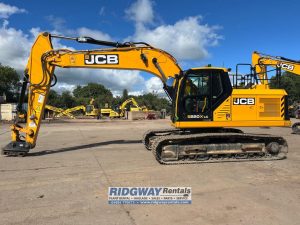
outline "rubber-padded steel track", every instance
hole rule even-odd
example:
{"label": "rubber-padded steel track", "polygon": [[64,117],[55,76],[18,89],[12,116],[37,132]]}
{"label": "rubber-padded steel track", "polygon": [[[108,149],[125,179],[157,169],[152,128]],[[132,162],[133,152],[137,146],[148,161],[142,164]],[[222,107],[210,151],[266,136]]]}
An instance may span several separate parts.
{"label": "rubber-padded steel track", "polygon": [[[176,135],[171,135],[159,137],[156,139],[152,146],[152,151],[155,157],[159,163],[171,165],[178,164],[205,163],[219,162],[248,161],[258,161],[277,160],[286,158],[287,152],[287,143],[285,139],[279,136],[254,134],[234,133],[204,133],[200,134]],[[228,154],[224,150],[224,154],[216,155],[207,155],[207,157],[195,158],[190,158],[188,157],[179,159],[178,161],[166,161],[161,158],[162,147],[170,145],[188,145],[192,143],[194,144],[197,143],[202,144],[205,139],[210,139],[210,143],[218,142],[218,141],[227,139],[228,140],[236,140],[236,142],[248,143],[259,142],[267,144],[273,142],[279,143],[281,151],[277,154],[272,154],[267,152],[253,153],[234,154]]]}
{"label": "rubber-padded steel track", "polygon": [[150,151],[151,150],[151,146],[150,139],[156,136],[164,136],[172,134],[175,134],[181,130],[177,129],[174,129],[175,128],[171,129],[167,129],[153,130],[149,130],[144,133],[142,141],[146,149]]}
{"label": "rubber-padded steel track", "polygon": [[191,129],[187,130],[181,129],[177,129],[174,128],[170,129],[149,130],[144,133],[142,141],[146,149],[150,151],[152,149],[152,145],[155,139],[159,137],[163,137],[171,135],[193,134],[200,133],[243,133],[243,131],[235,128],[211,128]]}

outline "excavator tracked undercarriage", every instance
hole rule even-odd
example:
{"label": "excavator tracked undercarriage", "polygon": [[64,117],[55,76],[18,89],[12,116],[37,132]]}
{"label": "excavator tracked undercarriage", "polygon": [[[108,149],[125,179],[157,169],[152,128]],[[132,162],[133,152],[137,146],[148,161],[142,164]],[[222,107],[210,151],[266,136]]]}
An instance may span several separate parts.
{"label": "excavator tracked undercarriage", "polygon": [[159,163],[164,164],[179,164],[212,162],[245,161],[277,160],[286,158],[288,150],[287,142],[284,138],[277,136],[262,134],[244,134],[241,130],[232,128],[218,128],[216,129],[178,130],[175,129],[148,131],[144,134],[143,141],[145,148],[151,151]]}

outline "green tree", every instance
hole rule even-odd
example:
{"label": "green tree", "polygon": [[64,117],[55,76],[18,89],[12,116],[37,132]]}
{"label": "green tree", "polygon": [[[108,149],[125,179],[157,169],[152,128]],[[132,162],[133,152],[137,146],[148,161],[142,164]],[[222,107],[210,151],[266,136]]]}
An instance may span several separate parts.
{"label": "green tree", "polygon": [[124,101],[128,99],[129,98],[128,94],[128,90],[126,89],[124,89],[122,95],[122,101]]}
{"label": "green tree", "polygon": [[[73,94],[75,98],[85,102],[85,104],[89,104],[90,99],[93,98],[95,99],[95,104],[99,106],[100,107],[104,107],[105,103],[107,103],[110,105],[112,105],[113,101],[113,95],[111,91],[103,86],[104,85],[93,83],[89,83],[88,85],[84,86],[78,86],[74,89]],[[78,100],[76,100],[77,103]]]}
{"label": "green tree", "polygon": [[75,99],[70,92],[71,91],[63,91],[61,95],[56,92],[57,91],[51,90],[50,91],[48,97],[47,104],[53,106],[66,109],[69,108],[76,106],[77,104],[75,100]]}
{"label": "green tree", "polygon": [[112,95],[111,91],[103,86],[103,85],[95,83],[89,83],[88,85],[84,86],[78,86],[74,89],[73,94],[76,97],[80,97],[89,98],[93,97],[96,98],[97,96],[102,95],[112,96]]}
{"label": "green tree", "polygon": [[49,105],[59,107],[57,106],[61,105],[60,98],[61,100],[61,96],[54,90],[50,90],[49,93],[47,103]]}
{"label": "green tree", "polygon": [[76,104],[75,105],[75,100],[70,91],[64,91],[63,93],[62,91],[61,97],[62,107],[65,108],[70,108],[75,106]]}
{"label": "green tree", "polygon": [[[132,96],[128,95],[126,88],[123,92],[123,96],[121,97],[118,96],[114,98],[110,90],[106,89],[103,85],[91,83],[86,86],[78,86],[73,90],[73,95],[67,91],[60,94],[53,90],[50,90],[47,104],[63,108],[68,108],[80,105],[88,105],[92,97],[95,99],[94,106],[102,108],[105,106],[105,103],[108,103],[110,108],[118,108],[123,102],[125,100],[131,97],[135,98],[140,106],[146,106],[148,109],[160,111],[162,109],[166,109],[169,113],[171,109],[171,103],[165,98],[161,98],[154,94],[155,93],[150,93],[139,96]],[[122,98],[128,96],[124,100]]]}
{"label": "green tree", "polygon": [[296,101],[300,101],[300,76],[288,72],[284,72],[282,76],[281,77],[279,87],[278,86],[276,81],[274,77],[271,79],[270,86],[272,88],[281,88],[286,90],[289,96],[289,104],[291,104]]}
{"label": "green tree", "polygon": [[18,90],[17,83],[18,83],[20,79],[18,74],[15,69],[8,66],[4,66],[0,64],[0,93],[1,97],[4,93],[5,94],[8,102],[16,102],[17,100],[17,94],[16,94]]}
{"label": "green tree", "polygon": [[168,113],[171,111],[171,103],[168,99],[159,97],[156,95],[152,93],[148,93],[140,96],[136,96],[135,98],[138,102],[140,106],[141,106],[145,105],[148,109],[160,111],[162,109],[166,109]]}

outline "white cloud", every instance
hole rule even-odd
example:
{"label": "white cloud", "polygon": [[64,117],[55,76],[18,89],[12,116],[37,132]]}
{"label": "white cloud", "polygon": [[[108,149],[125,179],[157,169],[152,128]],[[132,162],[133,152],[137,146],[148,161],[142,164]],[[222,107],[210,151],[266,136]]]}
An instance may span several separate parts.
{"label": "white cloud", "polygon": [[154,93],[159,94],[165,93],[163,89],[163,85],[161,80],[157,77],[151,77],[150,79],[145,82],[146,92]]}
{"label": "white cloud", "polygon": [[54,16],[55,15],[48,15],[50,16],[46,16],[46,18],[56,31],[57,30],[64,30],[66,21],[63,18]]}
{"label": "white cloud", "polygon": [[80,36],[89,36],[95,39],[102,40],[110,40],[112,39],[109,34],[104,33],[98,30],[91,29],[84,27],[80,27],[82,28],[79,28],[74,31],[73,32]]}
{"label": "white cloud", "polygon": [[70,68],[70,69],[57,68],[55,73],[58,79],[58,83],[62,83],[74,85],[85,85],[92,82],[102,84],[108,88],[113,91],[121,91],[124,89],[133,90],[134,87],[138,85],[143,85],[145,81],[138,71],[117,70],[113,70],[107,69],[108,70],[90,69],[79,68],[74,69]]}
{"label": "white cloud", "polygon": [[69,83],[58,82],[53,88],[53,90],[58,91],[56,92],[61,93],[65,91],[70,91],[72,94],[72,92],[76,87],[76,85],[68,84]]}
{"label": "white cloud", "polygon": [[[136,91],[129,91],[128,94],[134,96],[139,96],[145,94],[145,91],[143,90],[140,90]],[[113,90],[112,93],[114,97],[122,97],[123,91],[119,90]]]}
{"label": "white cloud", "polygon": [[[0,28],[0,62],[2,65],[6,65],[10,66],[14,68],[21,74],[22,74],[26,66],[32,45],[34,42],[37,36],[41,31],[39,27],[31,28],[28,34],[23,31],[9,26],[9,22],[7,20],[3,20],[2,26]],[[57,39],[53,39],[53,43],[56,47],[60,48],[64,48],[73,49],[61,44]]]}
{"label": "white cloud", "polygon": [[138,91],[132,91],[128,92],[128,94],[134,96],[138,96],[142,95],[146,93],[144,90],[140,90]]}
{"label": "white cloud", "polygon": [[150,0],[138,0],[130,6],[125,12],[128,17],[135,22],[135,34],[125,39],[130,40],[147,42],[152,45],[165,50],[175,56],[179,60],[200,60],[209,57],[208,47],[217,45],[222,36],[216,33],[221,28],[218,26],[211,26],[202,23],[202,16],[195,16],[182,19],[173,24],[164,24],[151,29],[146,25],[153,22],[154,17],[153,2]]}
{"label": "white cloud", "polygon": [[152,23],[154,18],[153,5],[152,1],[148,0],[138,0],[130,6],[125,12],[129,19],[130,19],[136,22],[137,23]]}
{"label": "white cloud", "polygon": [[143,25],[136,25],[136,32],[132,38],[136,41],[142,41],[147,42],[152,45],[156,47],[160,48],[169,52],[176,58],[180,60],[200,60],[210,56],[207,49],[208,47],[217,45],[219,41],[222,37],[215,32],[220,28],[217,26],[210,26],[206,24],[202,24],[200,15],[195,17],[190,17],[180,20],[172,25],[162,25],[157,27],[153,29],[150,29]]}
{"label": "white cloud", "polygon": [[[100,83],[114,91],[121,91],[124,89],[133,90],[135,85],[143,85],[144,80],[138,71],[103,70],[79,69],[64,69],[56,68],[55,74],[56,73],[59,81],[55,89],[61,92],[64,90],[72,90],[77,85],[85,85],[88,83],[93,82]],[[40,28],[32,28],[29,34],[25,34],[22,30],[18,30],[9,26],[8,21],[5,20],[0,28],[0,63],[13,67],[21,74],[25,69],[32,45],[36,37],[40,32]],[[106,40],[110,40],[110,36],[100,31],[90,29],[82,27],[74,31],[79,35],[84,35]],[[55,48],[67,48],[72,50],[73,48],[62,44],[58,39],[53,39],[53,44]]]}
{"label": "white cloud", "polygon": [[[18,30],[14,28],[9,27],[8,21],[6,20],[5,19],[0,29],[0,62],[4,65],[8,65],[20,71],[24,70],[26,65],[30,50],[32,43],[34,38],[32,34],[28,35],[23,32],[22,30]],[[34,29],[32,29],[32,32],[34,32]]]}
{"label": "white cloud", "polygon": [[25,13],[26,11],[25,9],[21,9],[15,6],[13,6],[0,2],[0,18],[4,18],[5,19],[9,18],[9,16],[10,16],[17,13]]}
{"label": "white cloud", "polygon": [[37,37],[40,32],[41,34],[41,29],[38,27],[34,27],[36,28],[32,28],[31,27],[30,32],[33,36],[35,39]]}

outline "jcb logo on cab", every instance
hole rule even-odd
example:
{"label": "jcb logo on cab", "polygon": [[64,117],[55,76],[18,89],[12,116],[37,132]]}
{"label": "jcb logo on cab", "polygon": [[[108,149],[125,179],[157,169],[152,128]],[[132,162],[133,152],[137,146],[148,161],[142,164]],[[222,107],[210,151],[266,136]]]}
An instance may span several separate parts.
{"label": "jcb logo on cab", "polygon": [[236,105],[255,105],[255,98],[234,98],[233,104]]}

